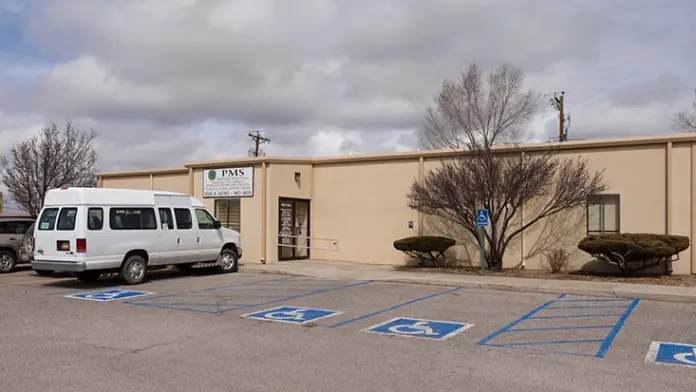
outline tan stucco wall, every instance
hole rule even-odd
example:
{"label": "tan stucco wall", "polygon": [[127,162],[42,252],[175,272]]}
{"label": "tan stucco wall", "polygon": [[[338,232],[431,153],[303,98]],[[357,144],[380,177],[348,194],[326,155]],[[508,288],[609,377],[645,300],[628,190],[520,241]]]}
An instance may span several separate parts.
{"label": "tan stucco wall", "polygon": [[165,191],[176,192],[188,194],[189,192],[189,179],[187,174],[183,173],[179,174],[153,174],[153,185],[152,189],[156,190]]}
{"label": "tan stucco wall", "polygon": [[151,189],[151,180],[149,175],[138,175],[140,176],[125,177],[103,178],[101,188],[112,188],[123,189],[121,188],[138,189],[147,190]]}
{"label": "tan stucco wall", "polygon": [[[340,250],[329,256],[327,252],[313,251],[312,258],[342,260],[373,264],[404,264],[405,256],[393,248],[393,241],[399,238],[417,234],[418,214],[407,206],[406,194],[412,183],[418,177],[418,160],[376,164],[340,164],[314,165],[314,191],[312,208],[313,218],[312,236],[317,237],[336,239]],[[414,229],[408,229],[408,221],[414,221]]]}
{"label": "tan stucco wall", "polygon": [[[285,197],[311,200],[311,237],[337,240],[339,250],[334,252],[312,249],[310,258],[340,260],[374,264],[403,264],[405,256],[393,249],[393,240],[421,233],[432,234],[443,229],[435,221],[408,208],[406,195],[412,183],[440,165],[442,157],[429,152],[369,158],[364,157],[308,160],[271,158],[260,158],[210,164],[204,167],[231,167],[255,165],[255,197],[242,199],[242,235],[245,252],[244,263],[257,263],[264,257],[269,262],[277,262],[278,198]],[[693,223],[696,199],[693,192],[696,173],[696,139],[678,135],[669,141],[661,140],[630,146],[624,145],[583,147],[582,143],[575,143],[579,147],[558,152],[560,158],[580,156],[587,159],[592,170],[603,170],[607,193],[620,193],[620,232],[672,233],[696,237],[696,228]],[[544,251],[562,247],[571,253],[571,267],[578,268],[590,261],[590,257],[576,248],[577,242],[586,234],[586,210],[582,208],[575,211],[562,213],[527,230],[512,243],[505,257],[505,265],[509,267],[523,263],[530,269],[544,268]],[[203,166],[201,162],[190,174],[183,173],[137,172],[128,177],[124,174],[108,175],[101,179],[102,187],[169,190],[188,193],[190,188],[213,211],[213,199],[202,199]],[[692,246],[673,265],[674,272],[680,274],[696,273],[696,247]],[[478,265],[478,252],[475,243],[467,247],[465,234],[458,236],[465,239],[452,253],[460,259]],[[530,217],[534,206],[526,206],[517,224]],[[316,240],[315,245],[325,248],[329,243]],[[301,183],[295,183],[295,172],[301,173]],[[413,228],[408,227],[409,220],[413,222]]]}

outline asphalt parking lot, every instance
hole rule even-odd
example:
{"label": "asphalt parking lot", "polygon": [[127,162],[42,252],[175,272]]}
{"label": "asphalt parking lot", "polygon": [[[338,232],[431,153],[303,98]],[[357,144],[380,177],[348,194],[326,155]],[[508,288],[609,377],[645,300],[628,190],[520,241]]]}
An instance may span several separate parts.
{"label": "asphalt parking lot", "polygon": [[650,390],[692,391],[696,374],[696,351],[687,345],[696,345],[696,309],[693,305],[633,300],[475,290],[459,288],[363,281],[337,281],[275,275],[244,273],[222,275],[199,273],[189,276],[167,271],[152,273],[149,283],[127,287],[108,279],[89,285],[67,277],[39,277],[27,270],[0,276],[0,350],[0,391],[50,390],[55,391],[346,391],[367,390],[390,391],[591,391]]}

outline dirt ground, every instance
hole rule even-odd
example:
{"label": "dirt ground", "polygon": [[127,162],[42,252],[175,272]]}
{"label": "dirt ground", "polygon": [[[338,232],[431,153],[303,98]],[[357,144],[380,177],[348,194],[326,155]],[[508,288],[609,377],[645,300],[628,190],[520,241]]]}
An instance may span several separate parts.
{"label": "dirt ground", "polygon": [[[667,276],[651,275],[623,276],[612,274],[593,274],[585,272],[568,272],[552,273],[548,271],[539,270],[509,269],[505,269],[499,272],[485,271],[485,276],[494,276],[524,278],[539,279],[592,281],[606,282],[661,285],[689,287],[696,287],[696,275],[671,275]],[[481,269],[473,267],[451,267],[443,268],[421,267],[402,267],[398,269],[416,272],[433,273],[445,273],[475,275],[482,275]]]}

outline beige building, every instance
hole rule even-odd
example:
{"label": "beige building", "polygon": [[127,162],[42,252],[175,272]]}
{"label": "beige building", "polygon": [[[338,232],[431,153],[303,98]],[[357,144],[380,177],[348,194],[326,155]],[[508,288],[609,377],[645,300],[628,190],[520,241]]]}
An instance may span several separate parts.
{"label": "beige building", "polygon": [[[420,180],[443,160],[461,153],[450,151],[413,151],[415,152],[313,159],[265,157],[189,163],[180,168],[98,174],[100,187],[164,190],[186,193],[201,198],[225,226],[241,231],[245,253],[243,263],[275,262],[294,259],[339,260],[373,264],[403,264],[406,260],[404,255],[393,248],[393,241],[403,237],[441,232],[445,229],[407,207],[406,194],[414,181]],[[587,208],[536,224],[517,238],[505,254],[505,266],[523,265],[531,269],[545,268],[545,251],[561,247],[571,252],[572,268],[592,265],[590,256],[576,249],[577,242],[589,232],[641,232],[678,234],[694,238],[696,197],[694,190],[696,170],[696,134],[680,134],[666,136],[567,142],[499,148],[506,151],[519,150],[529,153],[551,147],[557,149],[559,156],[587,158],[592,169],[603,170],[607,192],[589,200]],[[674,274],[696,274],[696,248],[692,246],[673,265]],[[461,261],[477,264],[478,256],[475,245],[464,243],[456,246],[456,254]]]}

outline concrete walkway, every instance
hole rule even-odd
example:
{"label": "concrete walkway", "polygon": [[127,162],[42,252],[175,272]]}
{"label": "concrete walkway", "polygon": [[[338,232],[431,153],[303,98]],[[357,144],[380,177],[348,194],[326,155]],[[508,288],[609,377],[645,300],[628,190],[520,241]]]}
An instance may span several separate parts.
{"label": "concrete walkway", "polygon": [[462,275],[455,274],[399,271],[389,266],[379,266],[345,262],[304,260],[300,261],[277,262],[270,264],[242,264],[240,271],[261,273],[295,275],[338,280],[369,280],[393,282],[464,287],[494,290],[562,294],[560,293],[606,297],[626,297],[650,300],[674,302],[696,303],[696,287],[681,287],[622,283],[535,279]]}

